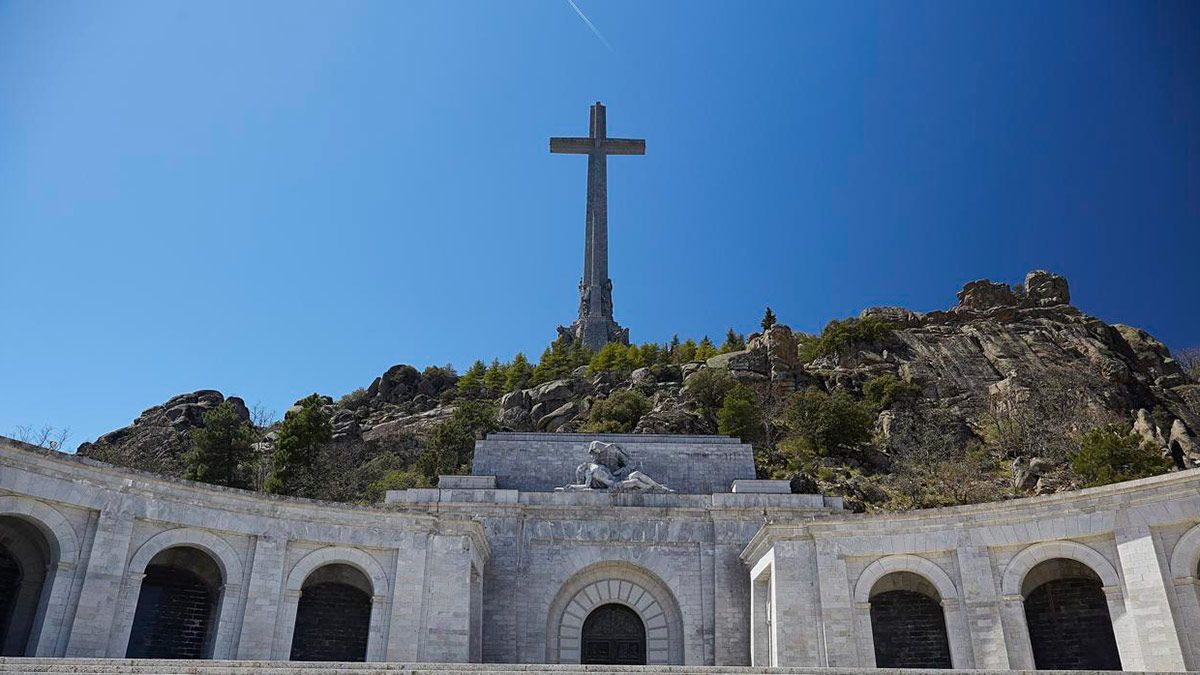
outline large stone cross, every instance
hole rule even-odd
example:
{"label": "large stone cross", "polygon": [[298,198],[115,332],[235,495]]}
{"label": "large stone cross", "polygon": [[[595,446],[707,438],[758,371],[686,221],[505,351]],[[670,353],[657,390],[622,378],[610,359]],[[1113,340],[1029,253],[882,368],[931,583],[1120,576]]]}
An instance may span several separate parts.
{"label": "large stone cross", "polygon": [[590,132],[588,137],[550,138],[551,153],[588,154],[588,175],[584,271],[580,286],[580,302],[579,318],[574,327],[577,338],[590,348],[595,349],[625,333],[612,320],[611,282],[608,276],[607,177],[607,155],[645,155],[645,139],[608,138],[606,131],[605,107],[597,101],[590,109]]}

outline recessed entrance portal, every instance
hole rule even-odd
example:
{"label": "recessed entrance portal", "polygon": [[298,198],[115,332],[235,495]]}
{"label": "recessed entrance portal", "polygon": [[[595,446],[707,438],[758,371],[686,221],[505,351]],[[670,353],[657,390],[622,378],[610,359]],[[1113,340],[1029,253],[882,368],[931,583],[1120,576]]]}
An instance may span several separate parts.
{"label": "recessed entrance portal", "polygon": [[48,572],[52,574],[54,555],[47,540],[33,524],[15,517],[0,517],[0,656],[18,656],[31,655],[44,611]]}
{"label": "recessed entrance portal", "polygon": [[1025,612],[1034,659],[1037,670],[1121,670],[1121,663],[1106,599],[1099,576],[1083,563],[1067,559],[1051,559],[1038,564],[1026,575],[1023,586]]}
{"label": "recessed entrance portal", "polygon": [[297,610],[290,659],[298,661],[365,661],[368,646],[373,590],[371,582],[359,569],[346,564],[336,563],[323,566],[311,573],[304,582]]}
{"label": "recessed entrance portal", "polygon": [[600,606],[589,614],[583,625],[581,663],[589,664],[646,665],[646,637],[645,626],[636,612],[624,605],[612,603]]}
{"label": "recessed entrance portal", "polygon": [[198,659],[211,657],[219,594],[223,582],[220,568],[210,555],[194,547],[180,546],[163,550],[153,557],[145,570],[126,653],[128,658],[157,658]]}

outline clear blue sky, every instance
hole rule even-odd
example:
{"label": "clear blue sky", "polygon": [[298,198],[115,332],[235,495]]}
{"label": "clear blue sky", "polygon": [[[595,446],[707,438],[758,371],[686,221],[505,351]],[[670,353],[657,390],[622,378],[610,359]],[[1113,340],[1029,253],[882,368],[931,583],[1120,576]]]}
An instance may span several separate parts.
{"label": "clear blue sky", "polygon": [[575,311],[581,264],[586,160],[547,153],[549,135],[585,135],[588,105],[599,98],[609,106],[609,134],[647,138],[647,155],[610,159],[611,266],[617,318],[638,342],[752,329],[769,303],[785,323],[810,331],[871,305],[898,304],[921,310],[949,307],[962,283],[982,276],[1014,283],[1035,267],[1067,275],[1077,306],[1106,320],[1143,326],[1173,347],[1200,345],[1200,3],[1022,2],[666,2],[577,0],[611,50],[564,0],[509,2],[56,2],[0,1],[0,434],[20,424],[70,426],[73,445],[130,422],[142,410],[180,392],[210,387],[282,410],[306,393],[345,394],[397,363],[459,365],[522,351],[534,358]]}

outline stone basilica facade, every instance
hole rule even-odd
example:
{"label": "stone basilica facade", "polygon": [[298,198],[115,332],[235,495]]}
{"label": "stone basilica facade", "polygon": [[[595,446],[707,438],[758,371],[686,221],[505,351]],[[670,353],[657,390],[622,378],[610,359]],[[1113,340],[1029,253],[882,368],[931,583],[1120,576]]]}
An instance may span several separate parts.
{"label": "stone basilica facade", "polygon": [[392,492],[380,508],[273,497],[153,476],[0,439],[0,645],[3,655],[439,662],[745,665],[782,667],[1183,670],[1200,668],[1200,469],[1078,492],[989,504],[885,515],[851,514],[836,498],[788,493],[786,482],[755,480],[751,448],[725,437],[502,433],[477,443],[472,476],[443,477],[438,488]]}

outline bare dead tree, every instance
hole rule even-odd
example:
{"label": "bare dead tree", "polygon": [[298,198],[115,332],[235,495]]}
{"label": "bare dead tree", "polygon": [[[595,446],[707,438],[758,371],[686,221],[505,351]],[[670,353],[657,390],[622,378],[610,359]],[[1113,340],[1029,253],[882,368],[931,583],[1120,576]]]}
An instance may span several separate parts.
{"label": "bare dead tree", "polygon": [[269,409],[259,401],[250,408],[250,421],[255,439],[253,445],[254,453],[248,467],[250,482],[255,491],[262,492],[272,469],[273,444],[267,442],[266,436],[278,421],[278,417],[276,411]]}
{"label": "bare dead tree", "polygon": [[987,433],[993,443],[1008,457],[1040,457],[1057,462],[1064,461],[1077,447],[1085,432],[1101,425],[1121,421],[1120,415],[1108,410],[1090,393],[1087,381],[1078,374],[1063,370],[1040,372],[1034,381],[1013,376],[994,389],[983,417]]}
{"label": "bare dead tree", "polygon": [[1188,376],[1195,382],[1200,383],[1200,347],[1188,347],[1180,350],[1174,354],[1174,358],[1180,365]]}
{"label": "bare dead tree", "polygon": [[49,425],[44,425],[39,429],[34,429],[32,425],[20,425],[15,428],[14,437],[18,441],[46,449],[61,452],[70,436],[70,431],[68,427],[59,428]]}

